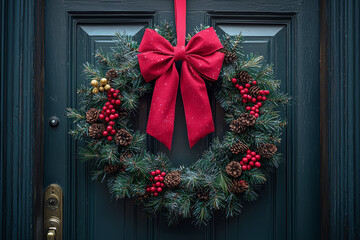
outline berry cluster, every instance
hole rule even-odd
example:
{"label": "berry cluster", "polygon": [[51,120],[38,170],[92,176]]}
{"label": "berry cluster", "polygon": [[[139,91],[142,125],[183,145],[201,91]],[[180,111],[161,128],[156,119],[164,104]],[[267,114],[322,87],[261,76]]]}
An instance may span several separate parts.
{"label": "berry cluster", "polygon": [[152,183],[151,185],[148,185],[146,191],[152,195],[154,196],[158,196],[159,193],[162,192],[162,191],[165,186],[165,185],[163,182],[166,175],[166,173],[165,172],[161,172],[158,168],[158,170],[154,171],[151,172],[151,176],[150,179]]}
{"label": "berry cluster", "polygon": [[107,137],[107,141],[112,141],[114,137],[110,135],[116,135],[116,131],[113,127],[115,124],[114,120],[118,118],[119,114],[116,109],[120,106],[121,102],[119,98],[119,93],[120,91],[113,88],[111,88],[107,93],[108,98],[108,102],[106,102],[104,107],[103,107],[101,112],[99,116],[99,119],[104,120],[108,123],[107,129],[103,132],[103,136]]}
{"label": "berry cluster", "polygon": [[[247,106],[246,109],[250,114],[255,116],[257,118],[259,115],[259,109],[262,105],[262,102],[266,101],[267,99],[265,95],[269,95],[271,93],[267,90],[261,90],[257,87],[257,83],[255,80],[250,83],[246,83],[244,86],[238,84],[238,80],[236,78],[232,78],[232,83],[235,84],[235,88],[237,88],[242,96],[242,102],[245,104],[249,103],[250,104],[255,104],[252,106]],[[251,91],[251,88],[253,88],[253,91]]]}
{"label": "berry cluster", "polygon": [[242,166],[242,170],[250,170],[255,167],[257,168],[261,167],[261,163],[259,161],[261,158],[261,156],[254,151],[248,150],[247,149],[247,153],[245,157],[240,161],[240,165]]}

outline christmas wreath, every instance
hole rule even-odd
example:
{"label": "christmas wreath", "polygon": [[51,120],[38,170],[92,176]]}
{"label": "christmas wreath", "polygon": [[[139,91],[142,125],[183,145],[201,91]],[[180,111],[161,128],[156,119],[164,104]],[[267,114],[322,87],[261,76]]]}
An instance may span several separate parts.
{"label": "christmas wreath", "polygon": [[[147,150],[146,135],[134,129],[134,120],[142,96],[153,91],[154,85],[145,81],[139,65],[140,57],[139,45],[132,37],[118,34],[116,38],[116,44],[111,53],[104,54],[100,49],[94,54],[98,62],[96,66],[85,64],[85,70],[90,84],[80,87],[77,92],[79,101],[76,107],[67,109],[67,116],[73,120],[74,126],[70,133],[75,139],[85,141],[84,147],[79,149],[79,158],[91,162],[93,180],[100,180],[107,183],[110,192],[116,199],[133,197],[141,204],[144,211],[152,215],[161,214],[166,216],[170,224],[182,218],[193,218],[195,224],[206,224],[212,217],[215,210],[221,210],[229,217],[239,214],[244,204],[257,198],[259,191],[269,175],[279,164],[281,157],[277,150],[282,130],[286,123],[277,109],[279,104],[285,104],[290,100],[287,95],[280,92],[279,80],[275,80],[272,68],[262,64],[262,56],[246,55],[242,52],[242,35],[233,36],[225,35],[220,38],[221,48],[216,50],[224,58],[219,78],[215,81],[206,83],[207,88],[213,89],[216,99],[225,111],[225,118],[230,128],[222,139],[215,138],[202,157],[190,166],[182,166],[175,168],[164,153],[153,153]],[[160,26],[148,31],[152,34],[157,34],[173,45],[176,43],[176,32],[172,25],[165,22]],[[198,33],[214,31],[212,28],[200,27],[186,38],[189,43]],[[169,142],[155,136],[170,148]],[[152,37],[153,42],[158,37]],[[191,137],[189,132],[189,142]]]}

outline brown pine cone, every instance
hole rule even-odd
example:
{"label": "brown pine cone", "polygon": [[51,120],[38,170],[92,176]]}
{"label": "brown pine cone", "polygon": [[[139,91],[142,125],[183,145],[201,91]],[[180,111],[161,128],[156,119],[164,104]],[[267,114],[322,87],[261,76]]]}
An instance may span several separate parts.
{"label": "brown pine cone", "polygon": [[242,124],[240,125],[247,126],[252,126],[254,125],[256,121],[256,117],[255,116],[248,113],[242,113],[240,117],[240,118],[236,119]]}
{"label": "brown pine cone", "polygon": [[233,145],[232,145],[231,149],[230,149],[233,154],[245,153],[249,148],[246,144],[240,141],[238,142]]}
{"label": "brown pine cone", "polygon": [[149,192],[145,192],[144,194],[137,195],[137,199],[140,201],[143,201],[147,199],[151,196]]}
{"label": "brown pine cone", "polygon": [[106,78],[109,80],[111,80],[117,78],[118,74],[116,70],[114,69],[110,69],[106,74]]}
{"label": "brown pine cone", "polygon": [[131,158],[132,156],[132,154],[130,153],[125,153],[121,155],[120,158],[120,162],[124,162],[125,158]]}
{"label": "brown pine cone", "polygon": [[250,82],[250,81],[254,81],[253,80],[252,76],[245,71],[240,71],[237,78],[238,78],[241,85],[244,85]]}
{"label": "brown pine cone", "polygon": [[258,151],[257,151],[260,156],[264,158],[270,158],[276,153],[277,149],[277,147],[275,145],[271,144],[262,144],[258,149]]}
{"label": "brown pine cone", "polygon": [[201,190],[203,191],[199,191],[197,194],[198,199],[202,201],[208,201],[209,199],[209,192],[205,191]]}
{"label": "brown pine cone", "polygon": [[225,54],[224,58],[224,62],[227,64],[232,63],[238,60],[237,59],[236,53],[232,52],[229,51],[223,48],[224,49],[222,49],[219,51]]}
{"label": "brown pine cone", "polygon": [[118,164],[112,165],[114,164],[110,164],[104,167],[104,171],[109,174],[118,172],[120,169],[120,165]]}
{"label": "brown pine cone", "polygon": [[87,122],[91,124],[97,122],[98,120],[98,116],[99,118],[100,111],[95,108],[92,108],[88,110],[86,114],[86,118]]}
{"label": "brown pine cone", "polygon": [[116,144],[122,146],[126,146],[130,144],[133,138],[131,134],[127,131],[125,129],[121,129],[119,130],[118,130],[114,137]]}
{"label": "brown pine cone", "polygon": [[249,89],[249,95],[254,96],[252,97],[257,97],[259,94],[260,88],[257,86],[251,86]]}
{"label": "brown pine cone", "polygon": [[230,191],[234,193],[239,194],[245,191],[247,191],[249,186],[247,182],[244,181],[246,180],[233,180],[232,183],[230,190]]}
{"label": "brown pine cone", "polygon": [[166,175],[164,181],[165,185],[171,189],[176,187],[180,184],[181,180],[180,171],[176,170],[174,171],[172,171]]}
{"label": "brown pine cone", "polygon": [[119,108],[118,110],[119,118],[123,118],[128,116],[128,114],[127,110],[123,108]]}
{"label": "brown pine cone", "polygon": [[229,163],[226,167],[226,173],[231,176],[235,178],[236,178],[240,176],[242,172],[242,168],[239,162],[233,161]]}
{"label": "brown pine cone", "polygon": [[234,120],[230,125],[230,130],[238,134],[240,134],[244,132],[246,128],[244,124],[243,126],[243,123],[237,119],[238,120]]}
{"label": "brown pine cone", "polygon": [[89,136],[93,138],[94,139],[103,137],[103,133],[106,129],[106,126],[104,124],[100,123],[95,123],[93,124],[89,127],[89,128],[88,132]]}

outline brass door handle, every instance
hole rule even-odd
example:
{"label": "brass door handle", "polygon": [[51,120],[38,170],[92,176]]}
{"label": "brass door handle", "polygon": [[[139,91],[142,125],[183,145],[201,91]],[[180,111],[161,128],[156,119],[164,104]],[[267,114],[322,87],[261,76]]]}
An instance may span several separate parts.
{"label": "brass door handle", "polygon": [[49,240],[56,240],[56,228],[54,227],[50,227],[47,233],[46,239]]}
{"label": "brass door handle", "polygon": [[60,186],[56,184],[50,184],[46,189],[44,193],[44,239],[51,240],[62,240],[62,231],[63,221],[62,223],[63,215],[63,194],[62,190]]}

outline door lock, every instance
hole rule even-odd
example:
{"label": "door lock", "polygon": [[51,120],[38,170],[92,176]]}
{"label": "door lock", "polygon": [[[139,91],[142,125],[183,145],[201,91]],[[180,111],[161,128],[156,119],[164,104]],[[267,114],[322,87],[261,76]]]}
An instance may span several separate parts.
{"label": "door lock", "polygon": [[55,184],[50,184],[46,189],[44,195],[44,239],[51,240],[62,240],[62,232],[63,226],[62,222],[63,216],[63,193],[62,189],[59,185]]}

